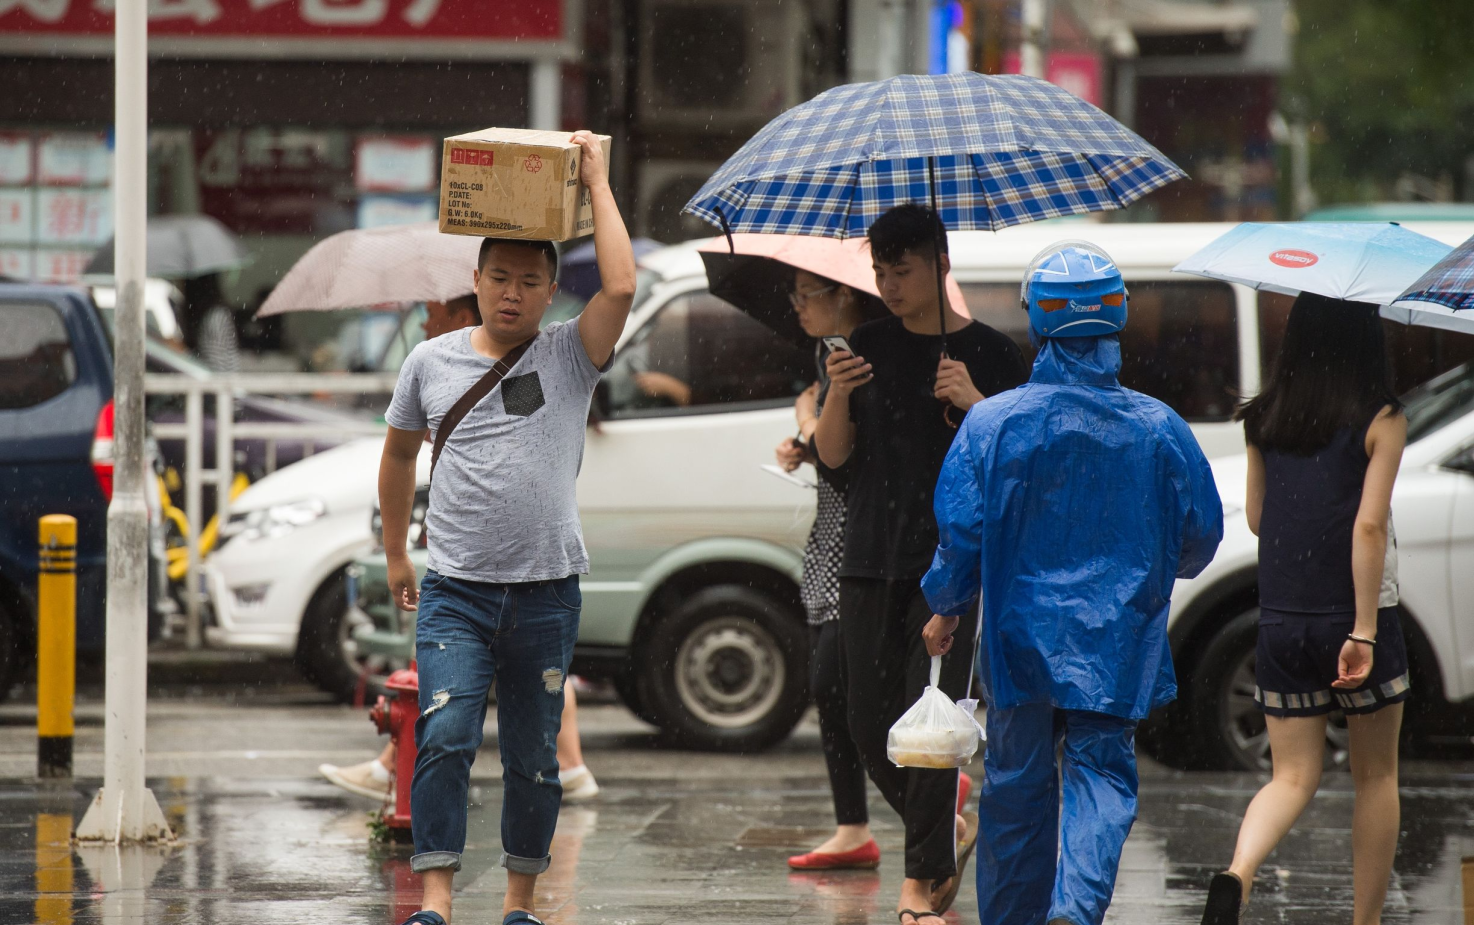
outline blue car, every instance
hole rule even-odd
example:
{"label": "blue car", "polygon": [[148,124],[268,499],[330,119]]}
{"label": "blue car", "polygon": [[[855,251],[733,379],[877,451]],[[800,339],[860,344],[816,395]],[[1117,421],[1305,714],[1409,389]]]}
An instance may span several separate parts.
{"label": "blue car", "polygon": [[[0,700],[34,661],[39,517],[49,514],[68,514],[78,519],[76,645],[83,666],[103,649],[106,578],[106,513],[113,486],[113,361],[110,338],[92,302],[83,291],[65,287],[0,283],[0,422]],[[150,639],[159,633],[162,553],[157,498],[150,502]]]}

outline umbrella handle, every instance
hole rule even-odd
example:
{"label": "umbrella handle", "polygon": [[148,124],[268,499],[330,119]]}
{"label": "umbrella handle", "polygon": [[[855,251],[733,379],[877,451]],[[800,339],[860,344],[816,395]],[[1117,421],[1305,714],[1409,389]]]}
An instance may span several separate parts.
{"label": "umbrella handle", "polygon": [[940,264],[944,243],[942,237],[945,233],[938,207],[936,183],[935,156],[928,156],[928,179],[931,210],[936,218],[938,227],[934,227],[934,261],[936,276],[940,328],[939,333],[942,340],[942,354],[946,356],[946,319],[947,304],[943,271]]}
{"label": "umbrella handle", "polygon": [[954,421],[951,416],[951,411],[955,409],[954,405],[948,403],[943,406],[942,413],[943,419],[949,428],[955,430],[959,429],[961,422]]}
{"label": "umbrella handle", "polygon": [[729,246],[729,254],[735,257],[735,246],[732,232],[727,219],[719,206],[713,206]]}

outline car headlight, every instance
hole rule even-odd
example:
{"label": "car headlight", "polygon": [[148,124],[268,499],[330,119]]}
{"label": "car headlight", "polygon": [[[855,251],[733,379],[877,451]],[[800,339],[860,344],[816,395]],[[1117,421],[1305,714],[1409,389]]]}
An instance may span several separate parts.
{"label": "car headlight", "polygon": [[222,542],[239,536],[247,540],[283,537],[298,527],[311,523],[326,513],[326,506],[321,500],[313,498],[249,511],[232,513],[221,535]]}

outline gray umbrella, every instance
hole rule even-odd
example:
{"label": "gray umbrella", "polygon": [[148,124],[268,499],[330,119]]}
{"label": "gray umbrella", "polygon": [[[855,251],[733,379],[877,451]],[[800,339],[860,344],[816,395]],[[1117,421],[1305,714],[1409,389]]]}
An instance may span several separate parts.
{"label": "gray umbrella", "polygon": [[[147,222],[147,274],[154,277],[188,278],[237,267],[245,263],[247,259],[234,234],[214,218],[200,214],[153,216]],[[95,253],[83,273],[87,275],[111,275],[113,271],[114,242],[110,240]]]}

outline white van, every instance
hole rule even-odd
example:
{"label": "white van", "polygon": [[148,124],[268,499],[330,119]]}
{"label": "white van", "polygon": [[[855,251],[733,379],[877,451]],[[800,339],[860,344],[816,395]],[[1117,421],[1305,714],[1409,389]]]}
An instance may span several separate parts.
{"label": "white van", "polygon": [[[692,241],[643,256],[636,304],[610,370],[598,388],[577,492],[592,571],[582,584],[584,605],[574,671],[612,677],[629,706],[685,744],[748,750],[785,737],[806,706],[807,633],[798,594],[802,547],[812,519],[814,492],[762,472],[780,441],[796,431],[791,402],[815,377],[815,359],[710,293],[696,244]],[[1018,296],[1021,273],[1040,248],[1062,239],[1084,239],[1103,247],[1120,265],[1132,297],[1123,343],[1125,384],[1166,401],[1188,421],[1210,458],[1242,451],[1241,429],[1229,420],[1237,395],[1255,392],[1262,378],[1262,357],[1272,355],[1291,299],[1170,272],[1175,264],[1234,226],[1227,224],[1132,225],[1073,221],[949,235],[953,270],[974,316],[1010,335],[1033,357]],[[387,671],[399,622],[381,589],[382,557],[369,556],[379,445],[369,442],[342,447],[280,471],[251,487],[232,506],[232,521],[244,524],[297,504],[319,513],[296,526],[229,539],[206,563],[215,615],[206,635],[213,644],[293,652],[325,687],[351,696],[361,671]],[[1437,223],[1411,227],[1454,244],[1474,232],[1474,224]]]}

